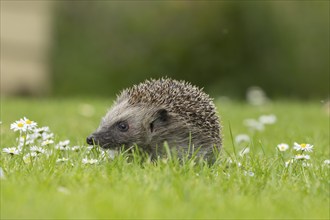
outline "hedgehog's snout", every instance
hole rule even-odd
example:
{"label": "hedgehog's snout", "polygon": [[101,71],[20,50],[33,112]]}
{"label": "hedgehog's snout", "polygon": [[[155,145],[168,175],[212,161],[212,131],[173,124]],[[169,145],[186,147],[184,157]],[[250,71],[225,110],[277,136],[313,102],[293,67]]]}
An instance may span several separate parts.
{"label": "hedgehog's snout", "polygon": [[98,145],[103,148],[107,148],[110,143],[109,140],[105,139],[103,135],[105,134],[101,133],[93,132],[95,133],[93,133],[86,138],[86,143],[89,145]]}
{"label": "hedgehog's snout", "polygon": [[87,144],[92,145],[94,144],[94,136],[93,135],[89,135],[86,139]]}

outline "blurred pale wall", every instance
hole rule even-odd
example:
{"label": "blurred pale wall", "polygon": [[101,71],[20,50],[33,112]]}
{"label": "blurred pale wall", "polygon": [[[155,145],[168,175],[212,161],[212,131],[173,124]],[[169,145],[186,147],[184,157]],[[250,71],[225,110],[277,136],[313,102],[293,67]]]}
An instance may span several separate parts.
{"label": "blurred pale wall", "polygon": [[51,44],[52,18],[52,13],[53,3],[50,1],[11,1],[1,0],[1,62],[1,95],[42,95],[47,94],[50,90],[50,85],[49,52]]}

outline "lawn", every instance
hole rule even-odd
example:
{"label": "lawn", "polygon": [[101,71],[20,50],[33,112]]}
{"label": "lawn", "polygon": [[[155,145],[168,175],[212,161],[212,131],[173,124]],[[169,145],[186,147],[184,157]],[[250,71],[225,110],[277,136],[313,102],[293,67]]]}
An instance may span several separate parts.
{"label": "lawn", "polygon": [[[101,118],[112,103],[110,99],[23,99],[1,98],[1,145],[0,166],[2,170],[1,179],[1,219],[58,219],[147,218],[151,219],[162,218],[189,219],[193,218],[268,219],[329,219],[330,165],[326,162],[330,159],[329,142],[329,115],[321,102],[276,101],[267,105],[256,107],[246,103],[224,100],[216,102],[223,127],[224,147],[217,161],[212,165],[191,159],[180,162],[176,159],[160,159],[155,162],[143,159],[138,153],[131,155],[124,153],[112,159],[101,153],[98,148],[87,148],[85,141],[86,137],[97,128]],[[54,143],[41,147],[49,153],[39,153],[37,157],[25,157],[29,150],[27,143],[19,155],[8,154],[2,149],[17,146],[18,133],[10,129],[10,125],[24,116],[38,123],[39,127],[48,126],[54,134]],[[246,119],[259,119],[264,114],[277,120],[264,125],[264,130],[252,129],[246,126]],[[311,152],[293,150],[294,142],[313,145]],[[55,149],[59,141],[71,140],[69,144],[62,143],[62,147],[80,146],[76,151]],[[285,151],[280,151],[277,145],[286,142],[290,148]],[[296,157],[299,153],[308,159]],[[251,140],[246,140],[247,136],[238,136],[245,133]],[[97,159],[96,163],[89,159]]]}

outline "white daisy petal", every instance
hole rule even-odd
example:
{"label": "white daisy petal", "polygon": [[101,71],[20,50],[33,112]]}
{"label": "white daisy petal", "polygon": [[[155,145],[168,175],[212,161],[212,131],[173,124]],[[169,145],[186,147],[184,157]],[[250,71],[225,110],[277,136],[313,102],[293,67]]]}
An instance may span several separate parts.
{"label": "white daisy petal", "polygon": [[263,124],[273,124],[277,121],[277,117],[275,115],[271,114],[272,115],[261,115],[259,118],[259,122],[261,122]]}
{"label": "white daisy petal", "polygon": [[306,143],[299,144],[295,142],[294,141],[294,145],[293,147],[296,151],[300,151],[301,149],[301,151],[312,152],[313,150],[313,145],[309,144],[304,144]]}
{"label": "white daisy petal", "polygon": [[235,137],[235,141],[237,144],[245,142],[250,142],[250,137],[246,134],[240,134]]}
{"label": "white daisy petal", "polygon": [[253,130],[263,131],[264,129],[264,124],[263,124],[258,121],[254,119],[248,119],[244,120],[244,125]]}
{"label": "white daisy petal", "polygon": [[46,146],[50,145],[54,143],[54,141],[50,139],[42,141],[41,146]]}
{"label": "white daisy petal", "polygon": [[27,128],[27,130],[33,131],[37,126],[37,123],[28,119],[29,118],[24,117],[23,119],[25,124]]}
{"label": "white daisy petal", "polygon": [[24,120],[21,119],[15,122],[10,125],[10,129],[16,132],[16,131],[25,132],[27,131],[27,127]]}
{"label": "white daisy petal", "polygon": [[31,153],[32,152],[36,152],[37,154],[41,153],[39,154],[45,154],[46,152],[46,150],[41,147],[33,146],[31,147],[30,148]]}
{"label": "white daisy petal", "polygon": [[96,159],[92,159],[84,158],[83,160],[82,158],[82,163],[85,164],[94,164],[98,163],[98,160]]}
{"label": "white daisy petal", "polygon": [[283,152],[289,149],[289,145],[285,143],[282,143],[277,145],[278,150]]}
{"label": "white daisy petal", "polygon": [[2,152],[3,151],[5,153],[12,155],[19,155],[21,153],[21,149],[20,148],[12,147],[10,148],[3,148]]}
{"label": "white daisy petal", "polygon": [[294,159],[299,160],[304,160],[302,159],[309,160],[310,158],[310,156],[309,155],[299,154],[297,155],[295,155]]}

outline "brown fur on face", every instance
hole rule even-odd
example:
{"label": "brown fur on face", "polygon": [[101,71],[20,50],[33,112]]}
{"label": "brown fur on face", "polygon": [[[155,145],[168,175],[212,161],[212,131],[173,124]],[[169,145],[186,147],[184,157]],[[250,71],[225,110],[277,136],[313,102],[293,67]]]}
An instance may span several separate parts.
{"label": "brown fur on face", "polygon": [[219,120],[216,114],[215,106],[209,96],[199,89],[185,82],[168,79],[162,79],[144,82],[122,92],[113,106],[103,119],[98,129],[86,139],[89,144],[95,143],[104,148],[113,148],[130,147],[136,145],[153,156],[164,153],[163,145],[166,140],[169,147],[177,150],[179,156],[187,152],[189,147],[200,148],[199,155],[209,157],[212,153],[214,146],[220,149],[221,145],[220,130]]}

